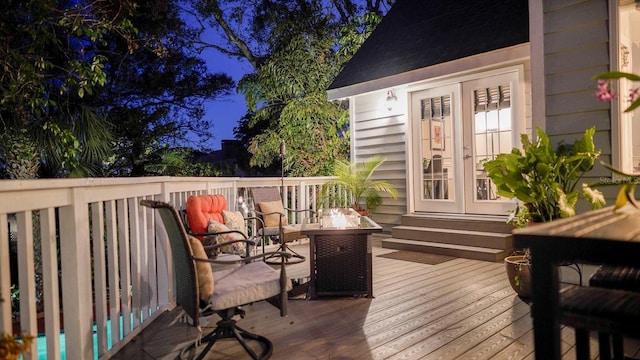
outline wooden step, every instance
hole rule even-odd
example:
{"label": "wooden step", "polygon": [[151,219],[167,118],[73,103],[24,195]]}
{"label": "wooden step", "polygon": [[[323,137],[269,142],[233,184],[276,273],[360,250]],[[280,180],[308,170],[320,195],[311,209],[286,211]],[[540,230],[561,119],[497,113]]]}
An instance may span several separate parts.
{"label": "wooden step", "polygon": [[417,215],[413,214],[403,215],[401,222],[402,225],[432,228],[442,228],[462,230],[507,233],[511,233],[513,229],[512,225],[506,223],[508,217],[504,216],[474,215],[448,214],[423,214]]}
{"label": "wooden step", "polygon": [[496,249],[472,246],[459,245],[434,242],[410,240],[406,239],[397,239],[392,237],[387,239],[382,239],[382,247],[391,249],[404,250],[436,254],[470,259],[497,262],[501,261],[513,251],[510,249]]}
{"label": "wooden step", "polygon": [[392,228],[392,237],[398,239],[408,239],[412,240],[452,244],[459,245],[501,249],[508,249],[512,248],[512,234],[493,232],[473,231],[462,229],[440,228],[409,226],[402,225]]}
{"label": "wooden step", "polygon": [[512,226],[506,223],[507,216],[452,214],[429,213],[409,214],[403,216],[401,225],[393,227],[391,231],[391,238],[383,240],[381,244],[384,248],[400,249],[453,256],[471,259],[490,261],[501,261],[512,252]]}

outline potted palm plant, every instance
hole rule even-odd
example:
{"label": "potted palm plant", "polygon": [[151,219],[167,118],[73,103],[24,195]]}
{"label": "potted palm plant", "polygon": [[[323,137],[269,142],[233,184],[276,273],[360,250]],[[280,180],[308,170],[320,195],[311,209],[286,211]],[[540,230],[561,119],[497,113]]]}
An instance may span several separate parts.
{"label": "potted palm plant", "polygon": [[334,186],[338,186],[352,195],[353,203],[344,205],[350,206],[361,214],[366,215],[378,208],[382,203],[381,192],[388,193],[393,199],[397,198],[397,190],[395,186],[389,182],[384,180],[377,180],[373,178],[374,172],[384,163],[386,159],[379,157],[374,157],[363,163],[350,163],[338,160],[334,163],[334,175],[338,178],[329,181],[323,185],[322,193],[323,195],[323,201],[329,198],[329,194]]}
{"label": "potted palm plant", "polygon": [[[485,163],[484,167],[496,188],[498,195],[507,198],[520,200],[508,221],[515,226],[522,227],[532,222],[544,222],[575,215],[578,199],[582,198],[591,204],[592,209],[601,208],[605,203],[603,194],[585,184],[579,184],[583,175],[592,169],[601,152],[595,149],[593,138],[596,129],[593,127],[588,129],[571,145],[560,144],[557,148],[553,147],[549,137],[541,128],[537,128],[537,139],[533,143],[526,134],[521,134],[522,150],[515,148],[510,153],[497,155],[495,159]],[[522,254],[504,258],[510,282],[515,291],[522,297],[526,297],[530,294],[529,263],[526,249],[521,249]]]}

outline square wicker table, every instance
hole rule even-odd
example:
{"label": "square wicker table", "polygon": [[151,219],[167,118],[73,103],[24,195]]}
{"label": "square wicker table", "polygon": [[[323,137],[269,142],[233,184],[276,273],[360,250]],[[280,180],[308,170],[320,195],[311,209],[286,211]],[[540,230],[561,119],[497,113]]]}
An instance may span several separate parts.
{"label": "square wicker table", "polygon": [[373,298],[372,265],[372,242],[371,235],[375,232],[381,232],[382,228],[371,219],[363,216],[360,220],[360,225],[356,227],[346,227],[342,228],[322,226],[318,223],[312,223],[304,222],[301,229],[302,233],[310,238],[310,274],[309,299],[316,299],[320,296],[354,296],[365,295],[369,298]]}

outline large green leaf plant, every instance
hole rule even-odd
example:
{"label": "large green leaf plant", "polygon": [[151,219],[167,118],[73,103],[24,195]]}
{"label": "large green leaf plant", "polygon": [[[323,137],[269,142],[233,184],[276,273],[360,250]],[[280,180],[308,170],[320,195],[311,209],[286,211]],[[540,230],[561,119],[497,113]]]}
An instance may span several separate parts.
{"label": "large green leaf plant", "polygon": [[603,194],[585,184],[578,186],[584,174],[592,169],[601,152],[595,149],[593,138],[595,127],[586,130],[584,134],[571,145],[560,144],[555,150],[548,136],[541,128],[537,128],[537,139],[533,143],[527,134],[521,134],[522,150],[515,148],[510,153],[500,154],[494,159],[485,163],[484,167],[497,189],[497,194],[510,199],[515,198],[520,200],[509,221],[516,226],[524,226],[528,221],[541,222],[573,216],[576,212],[576,205],[580,196],[591,204],[592,209],[601,208],[605,203]]}

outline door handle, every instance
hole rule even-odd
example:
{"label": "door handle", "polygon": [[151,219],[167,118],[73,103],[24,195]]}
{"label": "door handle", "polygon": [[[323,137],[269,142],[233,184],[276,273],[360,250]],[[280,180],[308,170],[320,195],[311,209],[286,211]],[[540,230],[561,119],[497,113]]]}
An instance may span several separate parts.
{"label": "door handle", "polygon": [[465,154],[464,157],[465,160],[473,157],[473,156],[469,154]]}

